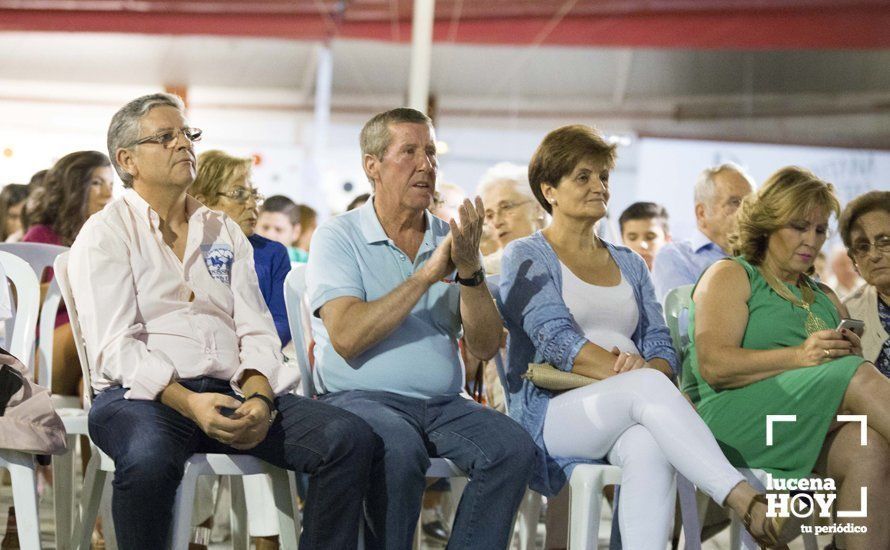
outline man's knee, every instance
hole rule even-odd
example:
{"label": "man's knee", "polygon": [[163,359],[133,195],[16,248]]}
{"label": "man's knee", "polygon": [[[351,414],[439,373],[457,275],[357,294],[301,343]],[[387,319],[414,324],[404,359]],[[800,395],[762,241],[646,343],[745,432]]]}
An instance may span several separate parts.
{"label": "man's knee", "polygon": [[115,476],[116,484],[123,484],[134,487],[140,487],[151,490],[161,490],[177,487],[182,478],[186,459],[166,446],[155,442],[146,441],[129,445],[124,451],[114,458],[115,462]]}
{"label": "man's knee", "polygon": [[530,477],[536,463],[537,447],[526,430],[513,420],[501,413],[491,414],[491,423],[490,430],[491,438],[485,451],[489,464],[499,470],[507,470],[514,476],[521,477],[525,475]]}
{"label": "man's knee", "polygon": [[359,417],[346,411],[341,411],[325,425],[325,432],[331,440],[332,458],[336,459],[347,457],[352,460],[362,463],[369,463],[379,452],[380,442],[369,425]]}

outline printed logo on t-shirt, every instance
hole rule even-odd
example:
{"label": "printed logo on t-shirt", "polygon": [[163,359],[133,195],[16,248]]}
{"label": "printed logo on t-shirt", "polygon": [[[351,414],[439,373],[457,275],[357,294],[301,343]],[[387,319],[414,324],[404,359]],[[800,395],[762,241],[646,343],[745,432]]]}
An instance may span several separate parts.
{"label": "printed logo on t-shirt", "polygon": [[200,246],[209,274],[216,280],[228,286],[230,285],[231,277],[231,272],[234,259],[234,252],[230,245],[223,243],[214,243],[209,245],[203,244]]}

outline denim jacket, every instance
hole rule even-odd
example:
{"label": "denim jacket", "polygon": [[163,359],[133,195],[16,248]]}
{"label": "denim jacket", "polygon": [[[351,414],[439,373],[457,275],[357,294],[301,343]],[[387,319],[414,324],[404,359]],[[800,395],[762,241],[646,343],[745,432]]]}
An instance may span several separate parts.
{"label": "denim jacket", "polygon": [[[510,396],[509,414],[529,432],[539,448],[538,463],[530,487],[546,495],[555,494],[562,488],[576,463],[603,463],[603,461],[549,456],[543,441],[543,427],[549,401],[556,393],[536,387],[521,377],[530,362],[547,362],[564,371],[571,371],[576,356],[587,341],[562,299],[562,272],[557,255],[539,230],[534,235],[511,242],[504,252],[499,287],[499,305],[509,331],[506,372],[507,391]],[[646,264],[641,257],[626,247],[606,243],[607,249],[633,290],[640,319],[632,339],[644,359],[663,358],[676,373],[679,365]]]}

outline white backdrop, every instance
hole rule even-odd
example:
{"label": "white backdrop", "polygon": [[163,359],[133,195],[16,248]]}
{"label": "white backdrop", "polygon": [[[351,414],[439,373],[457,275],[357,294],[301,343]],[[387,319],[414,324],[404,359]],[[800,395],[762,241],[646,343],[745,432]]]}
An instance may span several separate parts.
{"label": "white backdrop", "polygon": [[688,238],[695,229],[693,210],[693,186],[702,168],[732,161],[744,167],[759,185],[778,169],[790,165],[798,165],[811,170],[818,176],[835,185],[842,205],[857,195],[872,189],[890,189],[890,152],[883,151],[840,149],[777,145],[646,138],[640,140],[635,193],[637,200],[650,200],[661,203],[667,208],[671,218],[671,227],[675,238]]}

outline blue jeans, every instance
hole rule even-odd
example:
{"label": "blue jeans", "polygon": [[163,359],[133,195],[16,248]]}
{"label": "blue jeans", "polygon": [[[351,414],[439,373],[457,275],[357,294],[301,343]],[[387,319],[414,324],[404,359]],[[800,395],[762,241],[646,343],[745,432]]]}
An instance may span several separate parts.
{"label": "blue jeans", "polygon": [[[89,414],[89,430],[92,440],[115,461],[112,510],[119,547],[123,549],[158,549],[166,547],[172,520],[172,510],[176,492],[184,471],[184,463],[194,453],[250,454],[276,466],[311,474],[300,542],[300,549],[350,549],[356,547],[363,500],[366,494],[376,443],[370,427],[355,415],[317,401],[291,395],[276,397],[279,414],[262,443],[249,450],[239,451],[207,436],[195,423],[159,401],[124,399],[126,388],[114,387],[101,392],[95,399]],[[203,377],[178,381],[191,391],[220,393],[235,396],[228,381]]]}
{"label": "blue jeans", "polygon": [[504,549],[508,547],[513,519],[532,474],[535,449],[534,443],[524,429],[507,416],[460,396],[453,396],[422,400],[382,391],[344,391],[321,396],[323,401],[353,412],[369,423],[382,442],[384,452],[382,460],[375,460],[366,510],[368,520],[365,541],[368,548],[403,549],[411,547],[425,484],[425,473],[430,464],[430,457],[447,457],[468,474],[470,480],[462,496],[448,545],[449,549]]}

